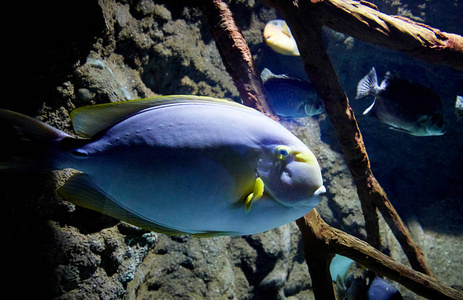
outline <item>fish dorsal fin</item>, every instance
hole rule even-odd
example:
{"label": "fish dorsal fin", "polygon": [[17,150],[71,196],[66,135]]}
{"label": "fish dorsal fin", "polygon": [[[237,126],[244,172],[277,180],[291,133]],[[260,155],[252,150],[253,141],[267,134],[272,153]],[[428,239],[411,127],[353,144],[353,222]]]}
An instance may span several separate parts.
{"label": "fish dorsal fin", "polygon": [[274,75],[268,68],[264,68],[262,72],[261,73],[261,79],[263,83],[264,83],[271,78],[275,76]]}
{"label": "fish dorsal fin", "polygon": [[119,122],[136,113],[148,108],[152,108],[167,105],[190,103],[217,103],[239,107],[246,109],[250,108],[232,101],[209,97],[185,95],[172,95],[168,96],[161,96],[149,98],[111,103],[100,104],[78,108],[71,112],[71,117],[74,130],[79,136],[86,137],[91,137],[103,130],[109,128]]}
{"label": "fish dorsal fin", "polygon": [[261,73],[261,79],[263,83],[267,82],[268,80],[276,78],[277,79],[286,79],[298,81],[304,83],[310,84],[310,82],[296,76],[292,76],[284,74],[274,74],[273,72],[266,68],[265,67]]}
{"label": "fish dorsal fin", "polygon": [[310,84],[311,83],[303,79],[296,76],[292,76],[284,74],[279,74],[281,75],[274,75],[274,77],[282,79],[289,79],[297,81],[304,83]]}

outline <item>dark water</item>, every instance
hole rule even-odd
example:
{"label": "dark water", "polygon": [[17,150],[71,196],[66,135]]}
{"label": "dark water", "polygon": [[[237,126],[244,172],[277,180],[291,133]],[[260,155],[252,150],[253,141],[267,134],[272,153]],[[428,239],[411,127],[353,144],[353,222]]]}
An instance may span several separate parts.
{"label": "dark water", "polygon": [[[404,220],[416,216],[424,229],[453,234],[463,234],[463,160],[462,156],[463,142],[463,121],[458,122],[454,113],[456,95],[463,95],[463,72],[447,66],[432,64],[399,52],[355,40],[352,48],[348,50],[342,42],[335,42],[326,37],[327,50],[355,113],[367,150],[375,176],[386,191],[392,203]],[[442,101],[444,109],[444,121],[446,125],[446,134],[442,136],[418,137],[391,130],[377,119],[362,115],[363,111],[373,103],[373,96],[355,100],[357,83],[372,67],[376,68],[379,82],[387,71],[397,71],[402,78],[423,84],[438,94]],[[417,22],[422,22],[446,32],[463,33],[463,20],[457,15],[463,15],[463,4],[452,1],[447,3],[427,1],[424,7],[420,1],[402,1],[401,7],[376,1],[380,11],[390,14],[410,14]],[[307,78],[299,57],[291,57],[273,54],[267,46],[262,59],[259,63],[261,68],[266,67],[277,73],[284,73]],[[337,141],[333,139],[329,127],[322,128],[322,139],[335,148]]]}

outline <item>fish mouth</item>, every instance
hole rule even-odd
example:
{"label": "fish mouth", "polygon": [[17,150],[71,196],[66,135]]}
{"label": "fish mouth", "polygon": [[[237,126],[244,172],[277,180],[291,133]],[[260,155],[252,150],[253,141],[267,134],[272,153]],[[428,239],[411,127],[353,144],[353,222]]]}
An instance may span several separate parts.
{"label": "fish mouth", "polygon": [[430,127],[432,128],[426,128],[426,132],[430,135],[437,136],[444,135],[445,133],[445,129],[444,127],[440,128],[434,128]]}
{"label": "fish mouth", "polygon": [[429,131],[427,132],[431,135],[438,136],[444,135],[445,133],[444,131],[436,132],[438,131],[433,131],[429,132]]}
{"label": "fish mouth", "polygon": [[314,193],[314,196],[320,196],[318,195],[322,194],[326,192],[326,189],[324,185],[320,186]]}
{"label": "fish mouth", "polygon": [[446,128],[445,124],[441,115],[431,115],[426,121],[425,127],[426,131],[429,135],[439,136],[445,134]]}

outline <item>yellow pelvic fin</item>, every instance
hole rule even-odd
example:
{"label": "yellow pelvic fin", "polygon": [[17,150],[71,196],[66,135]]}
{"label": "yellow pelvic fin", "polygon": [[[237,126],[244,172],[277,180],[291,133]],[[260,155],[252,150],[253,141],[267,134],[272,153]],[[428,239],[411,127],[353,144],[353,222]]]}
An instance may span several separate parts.
{"label": "yellow pelvic fin", "polygon": [[245,206],[246,212],[250,211],[251,207],[253,201],[258,199],[261,198],[264,192],[264,184],[261,178],[259,177],[257,177],[255,183],[253,192],[248,195],[244,201],[245,202]]}

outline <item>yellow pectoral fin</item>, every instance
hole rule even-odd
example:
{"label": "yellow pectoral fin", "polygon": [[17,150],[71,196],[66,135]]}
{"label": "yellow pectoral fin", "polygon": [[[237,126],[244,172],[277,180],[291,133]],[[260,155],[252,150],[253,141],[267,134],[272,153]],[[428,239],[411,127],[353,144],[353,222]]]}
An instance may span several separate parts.
{"label": "yellow pectoral fin", "polygon": [[258,199],[263,196],[264,190],[264,184],[261,178],[260,177],[256,178],[256,179],[253,192],[248,195],[245,200],[245,206],[246,212],[250,211],[251,207],[253,201]]}

